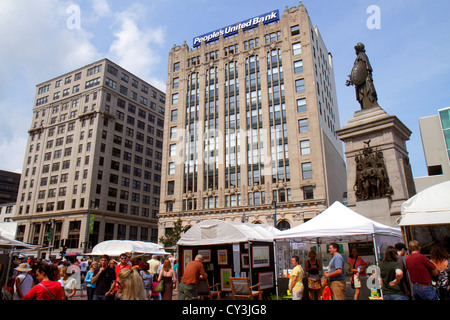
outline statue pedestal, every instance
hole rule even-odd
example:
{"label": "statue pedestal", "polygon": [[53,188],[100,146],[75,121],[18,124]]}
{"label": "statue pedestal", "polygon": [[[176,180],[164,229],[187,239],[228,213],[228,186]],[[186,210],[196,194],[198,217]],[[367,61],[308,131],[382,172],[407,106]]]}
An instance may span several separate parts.
{"label": "statue pedestal", "polygon": [[[343,128],[337,131],[339,138],[344,142],[347,167],[347,188],[348,206],[367,217],[371,219],[387,225],[396,226],[395,220],[400,216],[400,208],[402,203],[416,193],[406,146],[406,142],[412,133],[397,117],[388,114],[379,106],[372,108],[356,111],[353,116]],[[357,178],[357,158],[368,145],[377,152],[382,152],[387,175],[392,191],[389,195],[379,198],[371,196],[365,200],[357,197],[354,188]]]}

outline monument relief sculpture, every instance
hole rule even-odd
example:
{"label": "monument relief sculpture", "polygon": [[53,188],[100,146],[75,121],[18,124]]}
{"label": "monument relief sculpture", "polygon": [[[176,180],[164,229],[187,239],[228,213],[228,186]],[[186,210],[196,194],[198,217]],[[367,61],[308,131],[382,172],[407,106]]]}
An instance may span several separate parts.
{"label": "monument relief sculpture", "polygon": [[355,156],[356,168],[356,176],[353,188],[358,201],[383,198],[391,195],[393,191],[392,187],[390,186],[389,179],[385,165],[383,152],[370,147],[370,141],[363,141],[367,146]]}
{"label": "monument relief sculpture", "polygon": [[369,61],[368,57],[365,52],[365,48],[363,43],[359,42],[354,48],[357,56],[354,63],[351,73],[349,76],[349,80],[346,81],[346,86],[354,85],[356,93],[356,99],[360,104],[362,110],[367,109],[378,106],[377,99],[377,94],[373,83],[372,72],[373,71]]}

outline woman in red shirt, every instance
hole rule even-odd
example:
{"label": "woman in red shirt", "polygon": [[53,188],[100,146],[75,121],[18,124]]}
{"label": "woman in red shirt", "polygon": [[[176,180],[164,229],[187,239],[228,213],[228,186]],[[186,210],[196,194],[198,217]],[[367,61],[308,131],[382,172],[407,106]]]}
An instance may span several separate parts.
{"label": "woman in red shirt", "polygon": [[348,263],[350,270],[352,273],[351,277],[353,277],[352,289],[354,286],[355,292],[354,297],[354,301],[359,299],[361,284],[362,284],[361,279],[361,277],[365,277],[366,276],[366,272],[367,264],[363,259],[363,258],[358,255],[357,249],[353,248],[350,252],[350,255],[348,259]]}
{"label": "woman in red shirt", "polygon": [[34,286],[21,300],[63,300],[63,288],[59,282],[54,280],[58,278],[59,270],[57,266],[52,264],[51,265],[43,264],[43,263],[38,265],[36,272],[36,274],[39,284]]}

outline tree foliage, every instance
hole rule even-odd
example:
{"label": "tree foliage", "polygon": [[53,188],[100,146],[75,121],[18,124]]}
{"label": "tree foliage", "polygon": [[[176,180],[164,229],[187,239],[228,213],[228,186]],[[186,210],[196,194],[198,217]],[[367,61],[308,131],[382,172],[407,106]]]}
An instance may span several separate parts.
{"label": "tree foliage", "polygon": [[170,247],[175,246],[178,241],[181,237],[183,233],[187,231],[189,228],[189,226],[182,226],[182,220],[179,218],[174,224],[173,228],[168,230],[165,235],[160,237],[159,240],[161,244],[165,247]]}

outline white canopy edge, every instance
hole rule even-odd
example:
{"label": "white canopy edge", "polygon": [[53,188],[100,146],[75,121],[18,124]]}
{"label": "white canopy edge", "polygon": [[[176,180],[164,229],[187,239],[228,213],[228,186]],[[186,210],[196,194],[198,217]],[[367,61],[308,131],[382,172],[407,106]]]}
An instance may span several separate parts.
{"label": "white canopy edge", "polygon": [[98,244],[93,248],[92,252],[86,255],[98,256],[105,254],[109,256],[121,256],[119,255],[126,252],[130,252],[133,254],[153,254],[168,255],[169,253],[165,251],[161,245],[154,243],[141,241],[123,240],[107,240],[109,241],[104,241]]}

